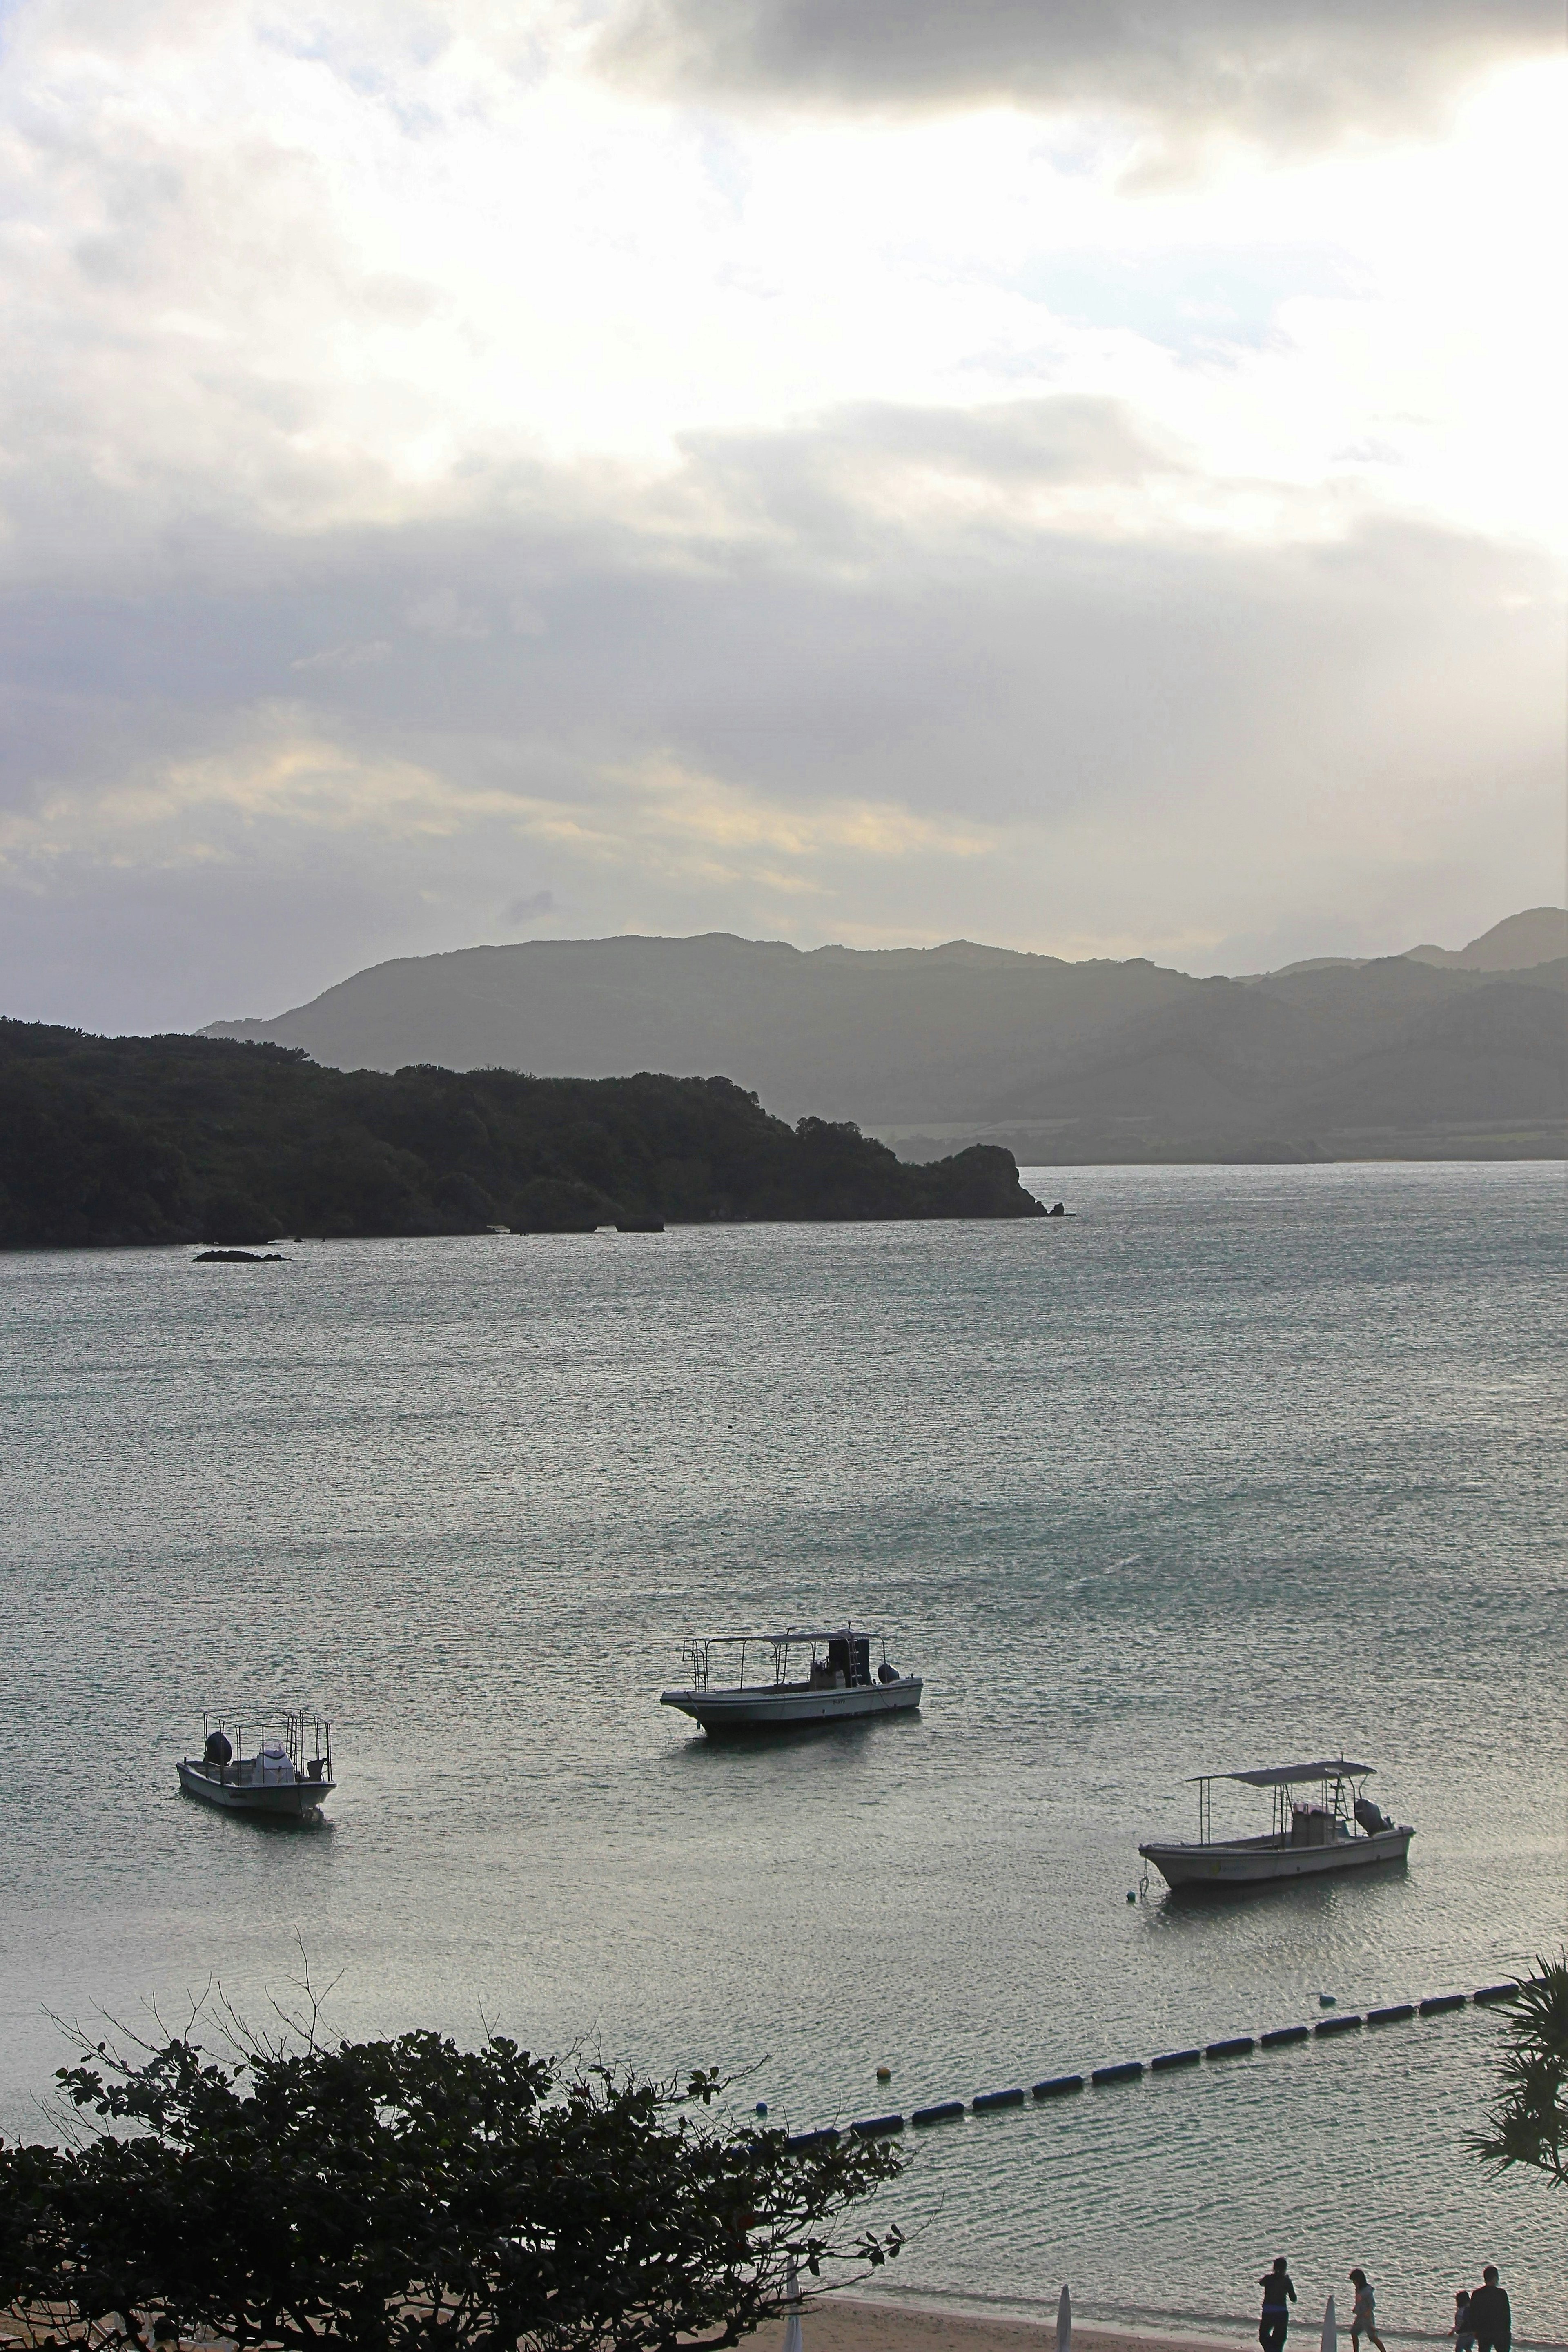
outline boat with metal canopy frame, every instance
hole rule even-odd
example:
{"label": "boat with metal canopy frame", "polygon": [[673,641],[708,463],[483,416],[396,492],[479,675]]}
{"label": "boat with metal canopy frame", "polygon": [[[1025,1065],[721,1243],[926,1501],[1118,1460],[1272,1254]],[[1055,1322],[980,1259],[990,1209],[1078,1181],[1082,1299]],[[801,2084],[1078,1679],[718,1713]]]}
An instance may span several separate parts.
{"label": "boat with metal canopy frame", "polygon": [[[692,1717],[710,1736],[811,1725],[910,1711],[919,1707],[923,1685],[921,1676],[901,1674],[889,1661],[886,1635],[846,1622],[831,1630],[791,1627],[779,1633],[692,1638],[682,1644],[682,1659],[689,1677],[687,1686],[662,1691],[659,1703]],[[873,1669],[872,1644],[879,1644],[880,1661]]]}
{"label": "boat with metal canopy frame", "polygon": [[177,1772],[182,1791],[219,1808],[272,1819],[315,1821],[336,1785],[332,1776],[331,1727],[324,1718],[292,1710],[264,1719],[208,1711],[203,1717],[204,1743],[201,1757],[178,1760]]}
{"label": "boat with metal canopy frame", "polygon": [[[1175,1888],[1249,1885],[1311,1877],[1373,1864],[1405,1862],[1414,1829],[1396,1825],[1363,1792],[1374,1768],[1341,1759],[1195,1777],[1199,1805],[1199,1836],[1196,1843],[1144,1843],[1138,1851]],[[1273,1819],[1268,1834],[1215,1840],[1212,1826],[1213,1789],[1217,1780],[1271,1791]]]}

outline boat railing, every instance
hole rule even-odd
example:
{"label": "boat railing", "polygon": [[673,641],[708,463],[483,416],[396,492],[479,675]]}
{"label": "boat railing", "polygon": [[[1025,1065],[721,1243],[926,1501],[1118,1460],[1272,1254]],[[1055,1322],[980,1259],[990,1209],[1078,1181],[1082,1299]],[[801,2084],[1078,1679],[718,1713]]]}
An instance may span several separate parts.
{"label": "boat railing", "polygon": [[[834,1669],[836,1649],[842,1654],[837,1663],[846,1685],[856,1686],[878,1679],[871,1663],[871,1644],[879,1644],[881,1664],[887,1664],[888,1645],[886,1635],[864,1631],[849,1622],[833,1630],[788,1628],[781,1633],[690,1637],[682,1643],[681,1654],[691,1689],[704,1694],[712,1687],[713,1651],[734,1654],[733,1681],[722,1686],[735,1689],[776,1687],[789,1685],[793,1668],[798,1679],[812,1682]],[[756,1671],[756,1652],[766,1654],[762,1672]],[[752,1653],[752,1679],[747,1685],[748,1652]]]}
{"label": "boat railing", "polygon": [[233,1750],[229,1764],[221,1769],[226,1776],[232,1769],[237,1780],[241,1777],[237,1769],[247,1761],[254,1763],[269,1745],[282,1749],[300,1781],[332,1781],[332,1737],[330,1720],[298,1710],[286,1710],[266,1717],[251,1717],[209,1709],[203,1714],[203,1749],[214,1733],[222,1733]]}
{"label": "boat railing", "polygon": [[[1271,1837],[1283,1843],[1328,1843],[1342,1835],[1372,1834],[1357,1816],[1356,1806],[1373,1768],[1336,1758],[1317,1764],[1196,1776],[1199,1818],[1199,1844],[1215,1843],[1212,1816],[1213,1790],[1216,1781],[1269,1789],[1271,1798]],[[1297,1816],[1320,1818],[1327,1826],[1325,1834],[1296,1836]],[[1299,1802],[1297,1790],[1316,1790],[1319,1802]]]}

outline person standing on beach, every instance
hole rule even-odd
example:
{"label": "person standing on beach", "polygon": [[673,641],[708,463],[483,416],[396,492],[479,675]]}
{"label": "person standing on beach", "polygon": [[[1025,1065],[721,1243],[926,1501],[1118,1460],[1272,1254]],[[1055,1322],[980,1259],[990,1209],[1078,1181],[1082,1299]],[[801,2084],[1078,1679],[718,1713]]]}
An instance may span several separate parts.
{"label": "person standing on beach", "polygon": [[1364,2336],[1378,2352],[1386,2352],[1386,2347],[1376,2328],[1374,2292],[1363,2270],[1355,2266],[1348,2274],[1355,2291],[1351,2323],[1352,2352],[1361,2352],[1361,2338]]}
{"label": "person standing on beach", "polygon": [[1500,2284],[1497,2266],[1489,2264],[1483,2271],[1483,2285],[1470,2295],[1467,2315],[1478,2352],[1510,2352],[1511,2341],[1511,2315],[1510,2299]]}
{"label": "person standing on beach", "polygon": [[1469,2315],[1470,2291],[1461,2290],[1456,2294],[1456,2309],[1453,2326],[1451,2330],[1457,2352],[1475,2352],[1476,2338],[1474,2326]]}
{"label": "person standing on beach", "polygon": [[1289,2320],[1289,2303],[1296,2300],[1296,2292],[1289,2274],[1286,2257],[1276,2257],[1270,2272],[1261,2281],[1263,2302],[1258,2331],[1258,2340],[1263,2352],[1283,2352]]}

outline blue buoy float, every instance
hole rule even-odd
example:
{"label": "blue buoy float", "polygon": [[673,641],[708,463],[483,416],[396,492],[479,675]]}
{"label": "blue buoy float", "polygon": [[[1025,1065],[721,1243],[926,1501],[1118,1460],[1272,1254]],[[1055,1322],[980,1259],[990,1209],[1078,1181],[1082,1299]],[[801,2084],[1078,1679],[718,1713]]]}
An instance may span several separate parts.
{"label": "blue buoy float", "polygon": [[[1518,1981],[1479,1987],[1473,1994],[1451,1993],[1384,2006],[1365,2013],[1338,2013],[1336,1995],[1320,1992],[1319,2007],[1330,2011],[1310,2027],[1303,2023],[1265,2031],[1260,2036],[1236,2035],[1205,2045],[1160,2053],[1146,2064],[1139,2059],[1094,2067],[1088,2078],[1096,2087],[1136,2081],[1148,2071],[1162,2073],[1198,2064],[1205,2058],[1215,2060],[1304,2042],[1313,2036],[1327,2038],[1376,2025],[1444,2014],[1465,2008],[1468,2000],[1482,2005],[1512,2000],[1522,1988]],[[1079,2092],[1085,2087],[1085,2075],[1073,2072],[1035,2082],[1029,2094],[1037,2103]],[[907,2119],[900,2113],[853,2121],[847,2128],[853,2137],[868,2138],[904,2131]],[[971,2112],[981,2114],[1024,2105],[1026,2093],[1019,2086],[976,2095],[970,2104]],[[952,2099],[912,2111],[908,2121],[919,2126],[962,2118],[966,2112],[963,2101]],[[788,2136],[784,2146],[794,2153],[837,2142],[843,2135],[837,2127]],[[876,2068],[878,2082],[890,2081],[891,2068],[884,2064]],[[763,2119],[769,2114],[766,2102],[757,2102],[754,2113]]]}

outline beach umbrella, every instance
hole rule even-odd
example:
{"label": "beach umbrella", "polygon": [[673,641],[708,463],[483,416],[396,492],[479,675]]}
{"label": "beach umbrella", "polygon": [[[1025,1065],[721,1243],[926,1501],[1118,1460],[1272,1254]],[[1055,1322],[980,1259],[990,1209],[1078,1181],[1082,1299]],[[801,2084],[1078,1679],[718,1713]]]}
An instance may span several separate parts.
{"label": "beach umbrella", "polygon": [[1071,2327],[1072,2320],[1070,2296],[1068,2285],[1064,2282],[1058,2301],[1057,2322],[1057,2352],[1071,2352]]}
{"label": "beach umbrella", "polygon": [[1337,2329],[1334,2298],[1331,2294],[1327,2300],[1321,2340],[1321,2352],[1337,2352]]}
{"label": "beach umbrella", "polygon": [[792,2255],[788,2262],[785,2279],[787,2315],[783,2344],[782,2352],[802,2352],[803,2342],[796,2263]]}

